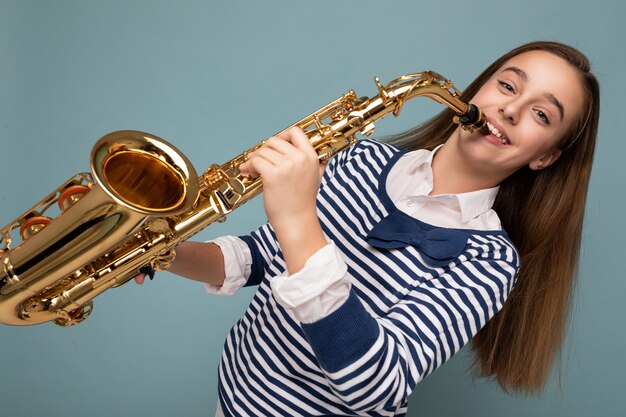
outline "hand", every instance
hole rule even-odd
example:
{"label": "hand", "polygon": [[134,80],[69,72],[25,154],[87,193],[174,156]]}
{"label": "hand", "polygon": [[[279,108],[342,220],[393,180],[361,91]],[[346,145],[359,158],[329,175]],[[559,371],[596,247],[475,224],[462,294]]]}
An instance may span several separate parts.
{"label": "hand", "polygon": [[316,198],[325,164],[320,164],[317,153],[313,148],[304,132],[298,127],[293,127],[278,135],[269,139],[262,147],[248,155],[248,161],[240,165],[239,169],[244,174],[256,177],[260,175],[263,179],[264,205],[269,222],[275,228],[295,226],[305,218],[316,217]]}
{"label": "hand", "polygon": [[283,253],[288,272],[292,274],[300,270],[308,258],[327,243],[317,216],[316,199],[324,167],[319,161],[317,153],[302,130],[295,126],[276,137],[269,138],[262,147],[250,154],[248,161],[240,165],[240,171],[244,174],[255,176],[261,175],[263,179],[264,206],[269,221],[275,232]]}

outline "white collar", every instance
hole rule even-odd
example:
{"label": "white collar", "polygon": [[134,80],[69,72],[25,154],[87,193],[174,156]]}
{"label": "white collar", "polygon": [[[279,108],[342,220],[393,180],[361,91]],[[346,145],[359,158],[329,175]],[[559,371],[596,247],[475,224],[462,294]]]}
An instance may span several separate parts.
{"label": "white collar", "polygon": [[427,150],[417,150],[406,153],[398,162],[401,167],[395,166],[391,170],[398,168],[406,174],[417,180],[416,185],[411,184],[411,190],[406,194],[410,197],[427,198],[437,200],[458,206],[464,223],[486,212],[491,209],[499,190],[499,186],[470,192],[455,194],[443,194],[435,196],[429,196],[433,186],[432,160],[433,160],[435,153],[444,145],[440,145],[431,151]]}

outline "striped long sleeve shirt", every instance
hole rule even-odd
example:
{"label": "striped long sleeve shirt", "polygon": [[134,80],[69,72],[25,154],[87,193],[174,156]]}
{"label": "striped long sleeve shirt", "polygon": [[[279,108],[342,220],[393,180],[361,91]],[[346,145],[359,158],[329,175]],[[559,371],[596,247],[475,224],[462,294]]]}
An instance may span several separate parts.
{"label": "striped long sleeve shirt", "polygon": [[517,252],[504,231],[446,229],[426,224],[399,211],[388,196],[384,185],[390,169],[404,153],[388,145],[364,139],[332,160],[324,174],[317,201],[318,215],[325,235],[332,240],[345,259],[351,284],[350,295],[339,308],[323,319],[307,324],[299,323],[290,311],[278,304],[272,295],[270,280],[286,272],[284,260],[271,225],[265,225],[243,238],[252,253],[252,272],[247,285],[258,285],[258,289],[243,318],[235,324],[226,341],[220,365],[219,391],[222,408],[226,416],[402,416],[406,414],[408,396],[422,379],[440,366],[469,341],[502,306],[515,281],[519,265]]}

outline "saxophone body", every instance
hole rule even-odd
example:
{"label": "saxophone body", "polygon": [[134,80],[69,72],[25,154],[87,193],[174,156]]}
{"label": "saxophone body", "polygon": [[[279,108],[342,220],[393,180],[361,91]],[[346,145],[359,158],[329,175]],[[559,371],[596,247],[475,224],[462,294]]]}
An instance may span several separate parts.
{"label": "saxophone body", "polygon": [[[135,131],[121,131],[106,135],[95,144],[91,156],[91,173],[80,173],[71,178],[19,217],[0,230],[0,323],[11,325],[32,325],[51,321],[65,327],[80,323],[92,312],[92,299],[109,288],[116,287],[132,279],[141,268],[149,267],[156,271],[166,270],[175,259],[175,247],[212,223],[225,221],[227,214],[262,192],[262,179],[243,176],[238,169],[249,153],[262,146],[264,141],[221,165],[213,164],[200,176],[185,156],[171,144],[153,135]],[[390,113],[398,116],[405,101],[418,96],[428,97],[451,108],[456,114],[455,121],[467,130],[483,126],[484,118],[477,108],[460,100],[460,93],[448,80],[432,71],[401,76],[384,86],[375,78],[379,93],[372,98],[358,97],[353,90],[291,126],[302,128],[321,160],[327,160],[356,142],[356,133],[370,135],[374,130],[373,122]],[[50,214],[58,204],[59,213],[53,218]],[[12,248],[13,240],[20,243]]]}

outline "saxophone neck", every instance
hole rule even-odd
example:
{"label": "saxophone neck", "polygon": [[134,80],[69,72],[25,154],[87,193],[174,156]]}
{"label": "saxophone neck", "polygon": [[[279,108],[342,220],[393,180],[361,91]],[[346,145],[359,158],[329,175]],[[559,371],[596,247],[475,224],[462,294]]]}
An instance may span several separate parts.
{"label": "saxophone neck", "polygon": [[395,79],[383,86],[377,77],[375,79],[381,99],[386,102],[386,106],[393,106],[393,116],[399,116],[402,107],[407,100],[419,96],[428,97],[450,108],[455,114],[454,122],[467,130],[471,130],[482,127],[486,122],[482,113],[476,106],[465,102],[461,98],[461,93],[450,80],[433,71],[424,71],[426,72],[408,74]]}

